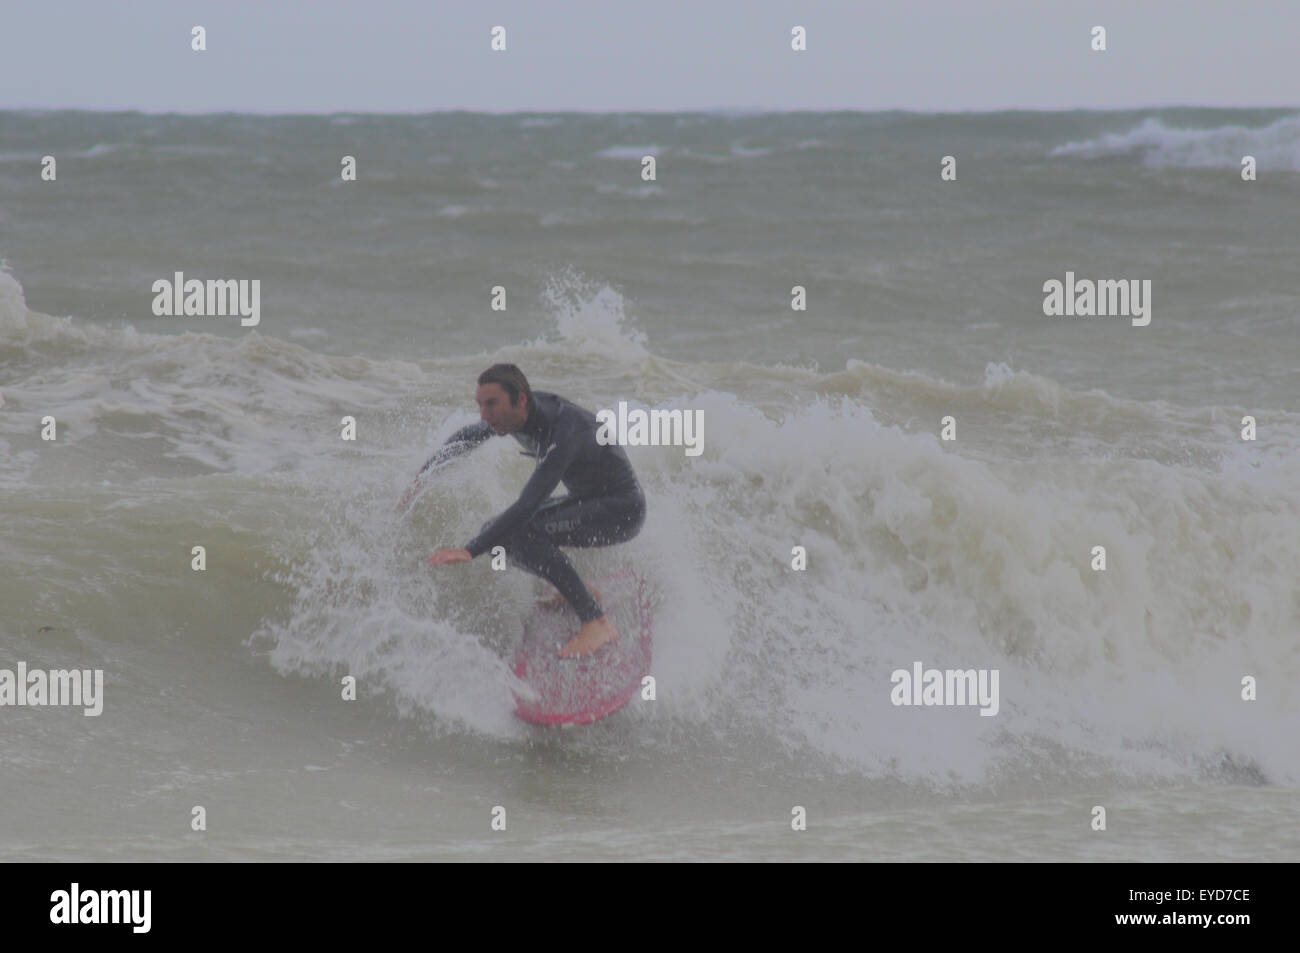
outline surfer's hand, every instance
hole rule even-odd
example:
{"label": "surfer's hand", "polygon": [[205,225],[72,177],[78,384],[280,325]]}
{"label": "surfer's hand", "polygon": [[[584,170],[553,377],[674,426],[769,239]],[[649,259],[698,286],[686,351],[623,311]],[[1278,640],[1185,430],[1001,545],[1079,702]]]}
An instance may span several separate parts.
{"label": "surfer's hand", "polygon": [[426,562],[431,566],[435,567],[452,563],[470,562],[473,557],[466,549],[443,549],[426,558]]}

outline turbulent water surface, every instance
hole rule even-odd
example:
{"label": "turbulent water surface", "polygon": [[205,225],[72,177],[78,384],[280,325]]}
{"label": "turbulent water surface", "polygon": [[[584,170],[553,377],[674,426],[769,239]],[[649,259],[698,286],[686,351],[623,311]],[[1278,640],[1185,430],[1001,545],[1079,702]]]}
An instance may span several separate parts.
{"label": "turbulent water surface", "polygon": [[[1300,295],[1296,283],[1300,116],[1278,111],[1175,110],[1109,113],[189,117],[63,112],[0,112],[0,668],[103,669],[103,710],[0,706],[0,856],[23,859],[1300,859]],[[705,448],[629,447],[649,501],[647,527],[631,544],[572,553],[584,573],[638,567],[654,587],[656,696],[586,729],[538,730],[512,717],[510,654],[536,587],[530,577],[475,563],[430,570],[421,557],[463,543],[515,497],[531,470],[511,440],[495,440],[437,475],[406,517],[393,506],[433,447],[475,416],[474,377],[494,361],[517,362],[534,384],[587,406],[701,410]],[[153,282],[175,276],[260,280],[259,324],[244,328],[238,316],[155,316]],[[998,670],[999,711],[891,704],[892,672],[924,667]],[[1077,278],[1151,280],[1151,320],[1044,315],[1044,284]],[[1107,807],[1107,832],[1090,830],[1094,804]],[[1255,156],[1258,180],[1242,181],[1241,156]],[[207,809],[207,832],[190,830],[194,806]],[[41,181],[44,155],[57,157],[57,180]],[[807,311],[791,310],[793,286],[807,288]],[[341,700],[343,676],[357,678],[357,701]],[[340,178],[345,155],[357,157],[357,181]],[[944,155],[956,158],[956,181],[939,179]],[[506,808],[507,831],[490,830],[493,807]],[[642,156],[656,156],[656,180],[642,180]],[[808,830],[790,829],[795,806],[807,809]]]}

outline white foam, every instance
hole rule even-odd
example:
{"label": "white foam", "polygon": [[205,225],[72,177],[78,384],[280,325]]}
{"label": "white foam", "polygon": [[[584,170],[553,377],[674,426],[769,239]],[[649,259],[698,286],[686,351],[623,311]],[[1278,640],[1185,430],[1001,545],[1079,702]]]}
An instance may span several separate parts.
{"label": "white foam", "polygon": [[1069,143],[1052,149],[1049,155],[1055,157],[1099,158],[1110,156],[1140,154],[1145,165],[1156,167],[1217,168],[1239,168],[1243,155],[1254,155],[1261,170],[1300,171],[1300,117],[1284,117],[1263,128],[1228,126],[1211,129],[1183,129],[1167,127],[1160,119],[1148,118],[1125,133],[1108,133],[1090,140]]}
{"label": "white foam", "polygon": [[643,146],[611,146],[601,150],[595,154],[597,158],[625,160],[638,160],[647,155],[659,157],[663,151],[663,147],[655,145],[647,145]]}
{"label": "white foam", "polygon": [[631,322],[626,313],[626,301],[620,293],[608,285],[591,281],[572,268],[549,277],[543,298],[554,316],[557,330],[569,353],[606,357],[621,362],[641,362],[648,357],[645,334],[628,326]]}

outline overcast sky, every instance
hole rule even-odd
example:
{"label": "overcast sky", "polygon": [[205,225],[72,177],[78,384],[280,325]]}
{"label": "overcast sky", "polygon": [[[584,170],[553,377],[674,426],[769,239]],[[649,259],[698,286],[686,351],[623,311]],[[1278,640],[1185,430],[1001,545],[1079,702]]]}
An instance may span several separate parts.
{"label": "overcast sky", "polygon": [[[1300,0],[688,0],[219,0],[3,0],[0,15],[0,107],[203,112],[645,111],[725,108],[915,110],[1115,108],[1166,105],[1293,106],[1300,102]],[[791,29],[807,28],[807,52],[791,51]],[[1108,51],[1091,51],[1091,29],[1105,26]],[[191,28],[206,28],[207,52],[191,51]],[[491,29],[505,27],[507,51],[490,50]]]}

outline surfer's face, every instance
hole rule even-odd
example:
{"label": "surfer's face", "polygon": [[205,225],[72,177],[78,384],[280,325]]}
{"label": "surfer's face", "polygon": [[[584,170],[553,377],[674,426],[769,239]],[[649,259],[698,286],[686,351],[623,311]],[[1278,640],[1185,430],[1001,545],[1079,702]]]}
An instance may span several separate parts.
{"label": "surfer's face", "polygon": [[513,433],[521,429],[527,420],[527,397],[523,394],[518,395],[518,404],[514,406],[510,405],[509,395],[499,383],[491,382],[477,386],[476,400],[480,408],[481,419],[489,423],[496,434],[501,435]]}

